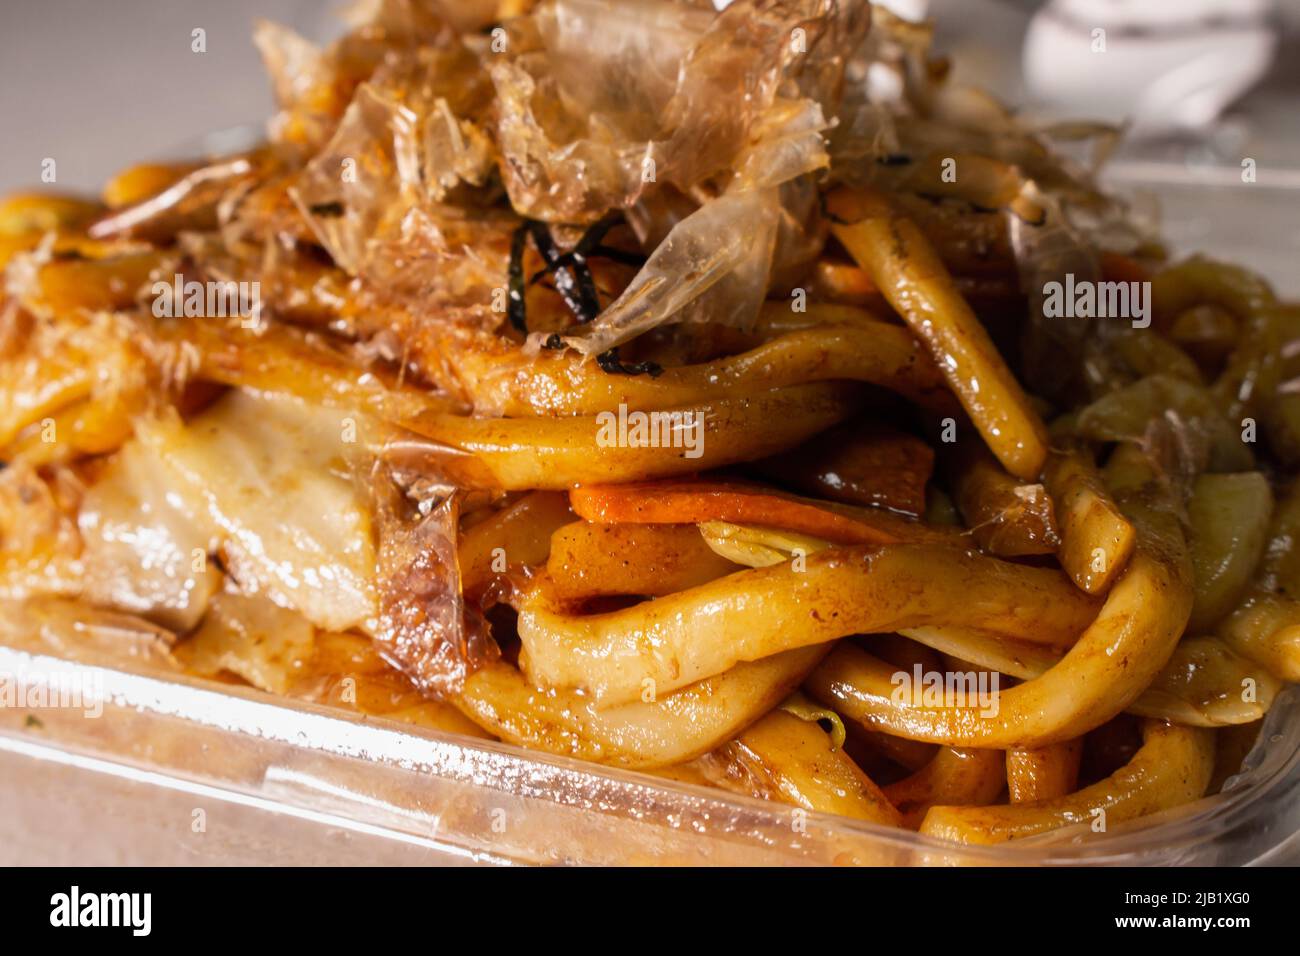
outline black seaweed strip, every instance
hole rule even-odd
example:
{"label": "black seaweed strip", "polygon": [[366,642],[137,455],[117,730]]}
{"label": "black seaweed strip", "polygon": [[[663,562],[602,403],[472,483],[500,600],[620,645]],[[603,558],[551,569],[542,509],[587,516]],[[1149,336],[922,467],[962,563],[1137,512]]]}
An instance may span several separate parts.
{"label": "black seaweed strip", "polygon": [[562,257],[547,227],[543,223],[531,221],[527,224],[534,242],[549,269],[554,275],[557,289],[579,322],[590,322],[599,312],[599,303],[594,296],[594,284],[591,284],[591,296],[587,295],[588,290],[575,274],[581,271],[586,272],[587,283],[591,283],[589,271],[585,266],[557,267],[557,261]]}
{"label": "black seaweed strip", "polygon": [[597,356],[597,362],[600,368],[607,373],[612,374],[632,375],[649,374],[653,379],[663,373],[663,368],[657,363],[650,361],[644,361],[632,363],[623,363],[619,357],[619,348],[616,346]]}
{"label": "black seaweed strip", "polygon": [[644,265],[647,258],[643,255],[608,246],[598,245],[588,253],[588,258],[605,258],[626,265],[637,267]]}
{"label": "black seaweed strip", "polygon": [[528,331],[526,321],[525,291],[523,277],[523,261],[528,233],[527,226],[519,226],[512,235],[508,279],[508,317],[510,322],[517,330],[526,335]]}

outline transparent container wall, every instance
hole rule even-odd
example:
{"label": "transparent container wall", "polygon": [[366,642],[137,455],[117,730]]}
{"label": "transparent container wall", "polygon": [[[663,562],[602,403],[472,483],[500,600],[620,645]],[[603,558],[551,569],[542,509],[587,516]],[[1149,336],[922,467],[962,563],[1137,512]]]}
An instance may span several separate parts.
{"label": "transparent container wall", "polygon": [[1265,166],[1253,183],[1243,183],[1236,167],[1196,167],[1183,163],[1158,160],[1129,159],[1115,162],[1104,172],[1105,187],[1131,198],[1144,210],[1154,205],[1160,230],[1175,259],[1196,253],[1247,267],[1267,279],[1279,296],[1289,301],[1300,301],[1300,272],[1295,267],[1300,258],[1300,141],[1296,145],[1291,168]]}
{"label": "transparent container wall", "polygon": [[[0,864],[425,864],[429,863],[724,864],[1220,864],[1300,862],[1299,696],[1294,688],[1278,699],[1244,771],[1218,795],[1153,822],[1099,835],[1079,828],[996,848],[960,849],[885,829],[495,744],[468,740],[153,670],[147,662],[100,659],[78,648],[75,663],[54,659],[45,646],[0,647],[0,691],[7,679],[19,694],[60,681],[93,688],[103,702],[103,715],[88,718],[81,710],[0,705]],[[1165,206],[1164,223],[1179,253],[1200,249],[1248,264],[1270,276],[1283,294],[1300,298],[1300,187],[1300,127],[1290,98],[1280,97],[1256,130],[1269,140],[1239,152],[1261,158],[1258,184],[1243,185],[1234,161],[1202,179],[1184,159],[1133,157],[1110,166],[1108,182],[1125,191],[1155,191]],[[1017,64],[1023,21],[1006,4],[980,3],[979,17],[969,17],[971,0],[936,0],[931,11],[972,36],[956,58],[963,70],[994,80]],[[132,133],[114,150],[86,154],[97,166],[69,174],[89,188],[122,164],[159,149]],[[223,16],[272,15],[315,35],[321,32],[320,9],[294,1],[241,3]],[[114,5],[113,16],[125,38],[138,32]],[[148,77],[158,73],[154,60],[137,57]],[[203,102],[201,91],[185,88],[181,99]],[[237,122],[249,115],[244,107],[220,122]],[[213,80],[229,93],[229,75]],[[193,132],[212,127],[207,114]]]}
{"label": "transparent container wall", "polygon": [[539,864],[804,865],[1233,864],[1295,861],[1295,835],[1300,826],[1300,695],[1293,689],[1278,699],[1244,773],[1230,781],[1225,792],[1158,820],[1097,835],[1084,826],[996,848],[958,848],[905,833],[482,741],[465,739],[163,672],[143,660],[108,662],[84,651],[75,662],[51,656],[44,647],[0,647],[0,670],[22,703],[74,687],[88,693],[69,707],[0,706],[0,864]]}

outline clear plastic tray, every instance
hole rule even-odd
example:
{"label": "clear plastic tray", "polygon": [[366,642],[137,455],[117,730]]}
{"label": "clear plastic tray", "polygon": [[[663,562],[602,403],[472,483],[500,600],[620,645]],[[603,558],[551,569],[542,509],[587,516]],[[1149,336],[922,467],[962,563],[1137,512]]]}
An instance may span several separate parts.
{"label": "clear plastic tray", "polygon": [[[105,702],[102,717],[86,718],[80,710],[0,708],[0,864],[618,864],[1133,865],[1300,863],[1300,688],[1292,687],[1277,699],[1244,769],[1216,797],[1101,835],[1081,827],[994,848],[959,848],[907,833],[492,743],[472,740],[164,672],[143,661],[122,662],[79,651],[76,662],[51,657],[48,647],[0,647],[0,677],[35,683],[69,679],[94,688]],[[1181,252],[1207,248],[1231,259],[1252,248],[1251,265],[1266,272],[1285,295],[1300,295],[1295,261],[1300,173],[1278,174],[1267,162],[1258,189],[1179,179],[1186,163],[1111,169],[1115,186],[1157,191],[1167,203],[1165,222]],[[235,149],[260,135],[250,126],[184,145],[175,156]],[[289,20],[309,34],[320,32],[316,6]],[[1286,158],[1288,145],[1271,152]]]}
{"label": "clear plastic tray", "polygon": [[1157,819],[1098,835],[1084,826],[999,847],[961,848],[902,832],[483,741],[462,738],[164,672],[144,660],[112,661],[78,650],[76,662],[54,657],[42,646],[0,647],[0,675],[28,686],[91,688],[104,709],[96,718],[79,709],[0,707],[0,864],[443,864],[988,865],[1068,864],[1229,865],[1296,862],[1300,845],[1300,696],[1293,687],[1277,699],[1245,768],[1221,793]]}

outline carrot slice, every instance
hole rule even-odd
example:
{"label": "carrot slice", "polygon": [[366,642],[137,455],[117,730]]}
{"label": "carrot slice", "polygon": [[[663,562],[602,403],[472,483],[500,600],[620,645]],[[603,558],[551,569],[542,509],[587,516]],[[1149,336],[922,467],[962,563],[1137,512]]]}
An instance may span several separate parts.
{"label": "carrot slice", "polygon": [[766,526],[795,531],[846,545],[881,544],[939,540],[953,542],[960,540],[960,531],[922,524],[886,512],[812,500],[738,482],[700,480],[655,482],[575,488],[569,494],[574,513],[589,521],[611,524],[622,523],[676,524],[718,521]]}
{"label": "carrot slice", "polygon": [[1103,277],[1105,281],[1114,282],[1139,282],[1151,280],[1152,271],[1146,264],[1131,256],[1108,251],[1103,251],[1100,256],[1100,264]]}
{"label": "carrot slice", "polygon": [[1047,432],[1039,414],[1002,357],[983,324],[962,295],[934,247],[914,222],[898,213],[887,196],[873,189],[851,190],[841,186],[825,198],[833,234],[862,268],[866,269],[894,309],[925,344],[987,444],[1008,471],[1025,481],[1036,480],[1048,453]]}

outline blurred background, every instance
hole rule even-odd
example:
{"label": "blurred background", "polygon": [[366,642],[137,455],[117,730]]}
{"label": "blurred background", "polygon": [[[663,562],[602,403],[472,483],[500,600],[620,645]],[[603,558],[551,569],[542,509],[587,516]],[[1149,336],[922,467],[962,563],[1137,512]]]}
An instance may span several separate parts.
{"label": "blurred background", "polygon": [[[931,16],[937,23],[937,49],[952,56],[958,81],[987,88],[1034,120],[1098,119],[1127,124],[1129,136],[1105,171],[1110,186],[1159,207],[1165,232],[1177,251],[1197,250],[1235,259],[1264,273],[1288,296],[1300,294],[1300,0],[887,0],[901,16]],[[0,8],[0,117],[6,137],[0,155],[0,190],[40,184],[43,160],[56,160],[57,188],[94,191],[115,169],[144,158],[167,158],[237,145],[238,128],[261,123],[272,107],[265,73],[250,41],[253,19],[260,16],[289,23],[313,39],[326,39],[340,29],[329,0],[7,0]],[[193,52],[193,31],[202,29],[206,52]],[[1253,160],[1254,182],[1242,182],[1245,160]]]}

